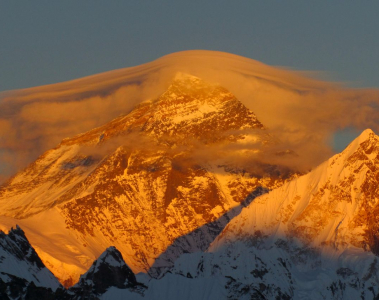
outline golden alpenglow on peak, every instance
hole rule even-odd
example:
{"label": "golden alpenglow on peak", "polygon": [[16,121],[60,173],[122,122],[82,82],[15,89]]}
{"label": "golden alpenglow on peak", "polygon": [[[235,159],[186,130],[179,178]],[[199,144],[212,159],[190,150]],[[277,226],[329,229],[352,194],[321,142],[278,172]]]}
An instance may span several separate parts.
{"label": "golden alpenglow on peak", "polygon": [[42,6],[32,1],[2,1],[0,14],[0,300],[275,300],[379,300],[379,135],[379,17],[379,1],[336,5],[330,1],[300,1],[174,1],[167,3],[156,1],[108,1],[106,6],[99,1],[52,1]]}
{"label": "golden alpenglow on peak", "polygon": [[[379,138],[368,128],[340,153],[334,155],[327,143],[336,129],[348,125],[348,119],[357,127],[366,127],[365,116],[376,107],[370,101],[368,109],[360,110],[357,99],[375,99],[375,92],[351,91],[336,85],[307,78],[298,73],[269,66],[230,54],[204,51],[190,51],[169,55],[146,65],[106,73],[55,85],[11,92],[0,103],[0,128],[8,145],[0,154],[25,167],[0,186],[0,229],[10,234],[0,234],[0,268],[14,273],[0,272],[0,299],[3,286],[17,285],[17,290],[32,293],[40,289],[55,288],[45,292],[57,299],[81,299],[85,297],[147,299],[179,299],[178,289],[191,291],[186,298],[235,299],[357,299],[379,294],[377,277],[379,190]],[[16,158],[25,156],[31,148],[37,154],[20,163]],[[20,238],[11,230],[17,223],[24,232]],[[26,275],[22,276],[8,267],[13,264]],[[39,280],[34,286],[28,283],[32,277]],[[13,249],[6,247],[10,238]],[[59,288],[58,281],[69,290]],[[336,114],[336,106],[343,112]],[[12,119],[5,112],[12,112]],[[60,109],[53,115],[52,109]]]}
{"label": "golden alpenglow on peak", "polygon": [[92,130],[64,140],[56,147],[44,153],[33,163],[12,178],[0,188],[1,224],[6,227],[16,222],[21,225],[42,260],[64,285],[71,285],[77,282],[80,274],[84,273],[106,247],[115,246],[122,254],[128,266],[135,272],[148,272],[152,276],[157,276],[167,271],[182,253],[206,250],[208,246],[233,216],[257,196],[281,185],[296,172],[288,167],[266,161],[256,152],[266,148],[269,153],[272,138],[265,130],[253,112],[244,106],[236,97],[223,87],[208,83],[199,78],[182,73],[174,78],[170,86],[155,100],[141,103],[128,113]]}
{"label": "golden alpenglow on peak", "polygon": [[[308,274],[317,273],[320,268],[337,269],[337,273],[322,270],[324,278],[331,284],[343,278],[349,270],[358,270],[361,266],[365,266],[362,274],[366,274],[376,263],[379,252],[378,235],[378,225],[376,218],[379,207],[379,184],[377,179],[379,175],[379,138],[368,128],[341,153],[334,156],[309,173],[299,177],[268,193],[257,198],[238,216],[231,221],[213,243],[208,251],[212,253],[222,253],[233,250],[238,244],[240,248],[233,255],[237,256],[241,249],[252,245],[254,249],[258,249],[257,256],[261,255],[260,249],[269,249],[270,255],[275,255],[276,251],[285,251],[281,259],[286,259],[293,264],[291,268],[299,269]],[[317,279],[311,285],[313,291],[322,283]],[[361,291],[359,287],[354,287],[351,292],[357,293]],[[315,297],[316,293],[312,293],[310,297]],[[339,292],[345,292],[344,288]],[[296,257],[292,255],[301,255]],[[268,264],[269,260],[264,262]]]}

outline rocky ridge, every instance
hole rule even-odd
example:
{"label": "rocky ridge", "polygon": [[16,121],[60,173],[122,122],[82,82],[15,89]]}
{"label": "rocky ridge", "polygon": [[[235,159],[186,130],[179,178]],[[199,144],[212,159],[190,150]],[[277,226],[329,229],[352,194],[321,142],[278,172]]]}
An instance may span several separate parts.
{"label": "rocky ridge", "polygon": [[112,287],[118,289],[125,290],[129,293],[137,293],[135,296],[142,295],[146,288],[143,284],[137,282],[135,274],[131,270],[125,263],[121,254],[115,247],[109,247],[104,252],[92,265],[90,269],[84,274],[80,278],[79,282],[68,290],[68,294],[74,299],[80,300],[81,299],[90,299],[99,297],[108,291]]}
{"label": "rocky ridge", "polygon": [[0,230],[0,299],[32,299],[41,299],[50,297],[61,285],[51,272],[44,265],[33,248],[30,244],[21,228],[17,226],[15,229],[11,229],[8,234]]}

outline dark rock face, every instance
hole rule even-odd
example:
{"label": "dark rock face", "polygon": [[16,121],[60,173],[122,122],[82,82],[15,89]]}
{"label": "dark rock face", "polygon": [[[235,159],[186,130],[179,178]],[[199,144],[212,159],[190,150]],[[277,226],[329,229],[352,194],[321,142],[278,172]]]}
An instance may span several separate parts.
{"label": "dark rock face", "polygon": [[4,250],[12,254],[20,260],[24,260],[37,267],[41,269],[45,267],[41,260],[35,251],[29,243],[24,233],[21,228],[17,225],[16,229],[11,229],[7,236],[3,231],[0,231],[0,240],[1,240],[0,244]]}
{"label": "dark rock face", "polygon": [[111,287],[116,287],[120,289],[130,289],[139,291],[144,289],[143,285],[137,282],[135,275],[125,263],[120,252],[114,247],[109,247],[93,264],[86,274],[81,276],[79,283],[69,289],[69,293],[73,295],[74,299],[96,299],[96,297],[106,292]]}
{"label": "dark rock face", "polygon": [[[130,289],[139,293],[143,292],[145,286],[137,282],[135,275],[125,263],[120,252],[114,247],[109,248],[94,262],[92,266],[86,274],[82,275],[78,284],[69,290],[64,289],[46,268],[34,250],[29,243],[23,231],[18,227],[11,230],[8,235],[0,231],[0,299],[37,300],[54,300],[89,299],[97,299],[111,287],[116,287],[119,289]],[[12,273],[12,270],[1,264],[14,265],[13,268],[17,270]],[[49,285],[56,288],[54,290],[49,287]],[[51,278],[45,279],[50,274]]]}
{"label": "dark rock face", "polygon": [[21,228],[17,226],[16,229],[11,229],[7,235],[0,230],[0,299],[26,299],[30,300],[37,299],[45,300],[56,299],[55,292],[51,289],[59,287],[58,281],[44,265],[38,255],[30,244]]}
{"label": "dark rock face", "polygon": [[54,292],[51,288],[44,286],[37,286],[34,282],[26,279],[34,278],[39,284],[42,279],[38,278],[39,273],[33,273],[34,269],[23,270],[24,278],[4,272],[2,272],[1,263],[6,260],[4,249],[19,260],[26,261],[39,269],[46,269],[37,254],[28,242],[23,231],[19,227],[12,229],[8,235],[0,231],[0,250],[3,250],[0,263],[0,299],[39,300],[97,299],[111,287],[115,287],[119,289],[129,289],[141,294],[146,287],[142,284],[138,283],[134,274],[131,270],[125,263],[120,252],[115,247],[111,247],[106,250],[85,274],[81,276],[79,283],[67,291],[60,285]]}
{"label": "dark rock face", "polygon": [[32,282],[30,283],[23,279],[15,277],[9,282],[5,282],[0,279],[0,299],[8,300],[9,299],[15,299],[36,300],[51,300],[58,299],[55,294],[50,288],[38,287]]}

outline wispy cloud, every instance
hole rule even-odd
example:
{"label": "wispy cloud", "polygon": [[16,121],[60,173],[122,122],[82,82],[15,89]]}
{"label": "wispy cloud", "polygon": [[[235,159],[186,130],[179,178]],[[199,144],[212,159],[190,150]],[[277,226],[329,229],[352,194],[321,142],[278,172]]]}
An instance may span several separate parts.
{"label": "wispy cloud", "polygon": [[[57,145],[63,138],[73,136],[101,125],[122,114],[126,114],[137,104],[147,99],[155,98],[166,89],[177,71],[189,73],[227,88],[243,103],[255,113],[259,119],[282,143],[282,147],[294,150],[299,155],[295,163],[305,169],[316,165],[331,155],[330,140],[336,130],[347,127],[353,127],[359,130],[370,128],[379,133],[379,90],[355,89],[348,89],[339,84],[330,83],[308,77],[309,73],[296,72],[280,68],[270,67],[250,59],[220,52],[204,51],[187,51],[169,55],[155,61],[136,67],[113,71],[68,82],[16,91],[12,91],[0,94],[0,154],[1,178],[11,175],[28,164],[45,151]],[[292,163],[290,158],[286,163]]]}

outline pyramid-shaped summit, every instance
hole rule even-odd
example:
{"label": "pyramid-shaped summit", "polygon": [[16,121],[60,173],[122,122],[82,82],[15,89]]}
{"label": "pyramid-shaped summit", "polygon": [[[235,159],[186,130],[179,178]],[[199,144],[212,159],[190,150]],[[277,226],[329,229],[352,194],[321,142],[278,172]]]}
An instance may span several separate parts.
{"label": "pyramid-shaped summit", "polygon": [[124,261],[120,252],[114,247],[109,247],[103,252],[97,260],[95,260],[90,269],[84,274],[80,278],[78,283],[70,289],[70,292],[83,295],[83,297],[92,297],[103,294],[111,287],[115,287],[121,289],[132,289],[138,287],[144,288],[142,284],[138,284],[134,274]]}
{"label": "pyramid-shaped summit", "polygon": [[172,137],[178,142],[188,139],[199,139],[207,143],[221,140],[226,138],[225,135],[230,136],[229,132],[244,129],[262,129],[263,125],[259,121],[253,112],[246,108],[236,97],[223,87],[211,84],[197,77],[183,73],[178,73],[166,91],[154,102],[149,102],[149,108],[144,115],[145,120],[143,130],[153,136],[158,137]]}
{"label": "pyramid-shaped summit", "polygon": [[[71,187],[78,181],[91,174],[94,169],[98,167],[104,156],[115,150],[120,146],[129,150],[146,150],[150,148],[156,153],[158,149],[163,152],[170,151],[173,145],[190,144],[198,139],[207,144],[220,141],[237,141],[246,137],[238,133],[239,130],[254,129],[262,129],[263,125],[257,120],[256,116],[229,92],[225,88],[205,82],[199,78],[181,72],[173,80],[167,91],[154,101],[148,101],[141,104],[128,114],[117,118],[102,126],[71,138],[64,139],[61,144],[39,157],[34,163],[11,179],[8,184],[0,189],[0,205],[2,209],[2,214],[11,217],[24,218],[67,200],[72,196],[62,194],[62,188]],[[191,89],[183,88],[189,80],[192,84]],[[27,196],[33,190],[39,195],[31,197]],[[48,188],[52,182],[58,183],[52,190]],[[262,131],[262,137],[268,140],[269,136]],[[110,151],[96,148],[103,145]],[[67,178],[65,182],[61,182],[63,178]],[[25,202],[24,195],[29,199]],[[92,146],[93,151],[87,149]]]}
{"label": "pyramid-shaped summit", "polygon": [[209,142],[225,139],[225,135],[231,131],[246,129],[263,129],[264,127],[252,111],[246,107],[232,94],[226,89],[218,85],[209,83],[197,77],[184,73],[178,73],[173,79],[166,91],[156,99],[143,102],[133,109],[129,114],[119,117],[104,125],[83,134],[63,140],[61,145],[90,144],[104,143],[108,140],[118,136],[137,132],[145,134],[155,139],[174,139],[177,144],[189,138]]}
{"label": "pyramid-shaped summit", "polygon": [[[232,94],[224,88],[187,75],[180,75],[175,78],[165,92],[155,100],[143,102],[128,114],[115,119],[100,127],[68,139],[42,155],[26,169],[19,173],[0,189],[0,214],[7,217],[4,226],[9,224],[13,218],[25,228],[32,244],[38,249],[42,259],[62,282],[76,282],[100,254],[98,249],[104,249],[114,244],[124,256],[127,263],[135,273],[148,271],[158,257],[180,236],[186,240],[173,247],[165,258],[166,267],[172,263],[180,253],[204,250],[232,217],[228,215],[228,211],[261,192],[281,185],[286,179],[275,171],[259,177],[230,163],[225,152],[221,157],[214,154],[212,147],[237,145],[247,137],[258,143],[266,141],[269,137],[252,111],[248,109]],[[205,224],[214,224],[209,229]],[[42,218],[45,225],[40,227]],[[197,230],[195,235],[187,235]]]}

